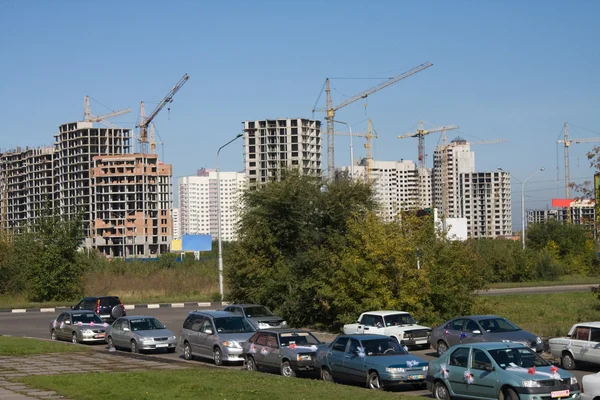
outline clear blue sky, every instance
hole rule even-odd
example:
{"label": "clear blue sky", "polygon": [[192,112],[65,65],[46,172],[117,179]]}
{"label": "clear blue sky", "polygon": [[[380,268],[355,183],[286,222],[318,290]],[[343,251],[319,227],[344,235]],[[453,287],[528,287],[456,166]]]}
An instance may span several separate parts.
{"label": "clear blue sky", "polygon": [[[564,122],[571,123],[573,138],[600,137],[600,53],[598,49],[600,1],[290,1],[66,1],[0,0],[0,52],[3,61],[0,78],[0,112],[3,128],[0,149],[51,144],[60,124],[83,118],[83,96],[90,95],[94,114],[130,107],[134,112],[112,121],[125,127],[133,127],[139,115],[139,101],[145,100],[149,112],[185,72],[191,77],[172,102],[170,116],[166,108],[154,121],[164,143],[164,161],[173,164],[175,177],[194,174],[199,167],[215,168],[216,149],[240,132],[242,120],[281,117],[309,117],[326,77],[388,78],[429,60],[434,66],[369,97],[367,108],[362,100],[337,112],[337,118],[352,123],[354,131],[366,130],[366,118],[371,117],[380,136],[373,148],[376,160],[417,159],[417,139],[396,139],[397,135],[415,129],[420,118],[435,125],[458,124],[462,129],[448,133],[451,140],[457,133],[469,140],[508,139],[508,143],[474,147],[477,171],[491,171],[500,166],[522,180],[543,166],[547,169],[526,184],[526,207],[546,208],[554,197],[564,197],[563,149],[556,146]],[[571,148],[571,177],[579,180],[594,175],[584,157],[592,144],[574,144]],[[333,80],[334,103],[380,82],[376,79],[342,80]],[[221,152],[221,170],[243,170],[242,140]],[[336,139],[336,165],[348,164],[348,138]],[[513,222],[520,223],[520,184],[513,184]],[[429,165],[440,134],[433,134],[425,138]],[[355,156],[364,155],[363,140],[356,139]]]}

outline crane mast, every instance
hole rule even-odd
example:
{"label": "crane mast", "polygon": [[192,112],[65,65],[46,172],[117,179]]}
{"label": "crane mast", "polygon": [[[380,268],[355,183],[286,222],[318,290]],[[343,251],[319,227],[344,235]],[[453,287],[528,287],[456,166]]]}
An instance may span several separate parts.
{"label": "crane mast", "polygon": [[89,100],[89,96],[85,96],[84,101],[84,122],[95,122],[104,124],[108,126],[115,127],[111,124],[105,119],[111,118],[129,113],[132,111],[130,108],[119,110],[113,112],[98,116],[93,115],[91,112],[91,108]]}
{"label": "crane mast", "polygon": [[320,111],[326,113],[327,134],[328,158],[328,177],[332,179],[335,171],[334,150],[334,126],[335,112],[344,107],[368,96],[412,75],[417,73],[432,66],[432,63],[427,62],[401,74],[380,83],[373,87],[355,95],[350,98],[345,100],[336,106],[333,106],[331,95],[330,82],[328,77],[325,82],[326,104],[325,109],[314,109],[313,112]]}
{"label": "crane mast", "polygon": [[140,152],[144,154],[148,153],[148,144],[149,146],[148,132],[150,124],[157,115],[164,107],[167,104],[172,102],[174,96],[189,78],[188,74],[185,74],[161,101],[148,117],[145,117],[144,112],[144,103],[141,101],[140,112],[140,123],[136,127],[140,129],[139,134]]}
{"label": "crane mast", "polygon": [[[373,128],[372,121],[369,117],[368,124],[368,129],[367,133],[357,132],[353,132],[351,136],[348,132],[335,132],[334,135],[361,137],[364,137],[366,140],[364,146],[366,150],[366,172],[365,179],[367,182],[370,178],[373,167],[372,145],[372,141],[373,137],[378,138],[378,134]],[[375,134],[372,133],[375,132]]]}

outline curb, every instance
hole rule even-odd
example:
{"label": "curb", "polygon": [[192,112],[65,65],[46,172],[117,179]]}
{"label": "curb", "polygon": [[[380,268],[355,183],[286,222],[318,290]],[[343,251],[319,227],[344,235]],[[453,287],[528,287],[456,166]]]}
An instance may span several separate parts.
{"label": "curb", "polygon": [[[184,302],[180,303],[166,303],[144,304],[134,304],[125,306],[125,310],[142,309],[174,308],[197,307],[220,307],[228,305],[230,302]],[[68,306],[58,306],[60,307],[38,308],[6,309],[0,309],[0,313],[10,313],[47,312],[58,312],[72,309]]]}

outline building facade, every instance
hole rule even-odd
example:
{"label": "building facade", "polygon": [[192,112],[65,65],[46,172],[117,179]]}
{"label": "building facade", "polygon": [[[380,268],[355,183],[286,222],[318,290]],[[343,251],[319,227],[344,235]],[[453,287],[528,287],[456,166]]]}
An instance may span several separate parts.
{"label": "building facade", "polygon": [[246,174],[236,172],[219,172],[219,186],[217,182],[217,174],[216,170],[200,169],[197,176],[180,177],[178,181],[180,234],[211,234],[215,240],[218,235],[218,205],[217,190],[220,190],[221,237],[223,241],[231,241],[236,240],[236,227],[241,214],[243,192],[247,186]]}
{"label": "building facade", "polygon": [[180,220],[180,213],[179,208],[173,208],[172,213],[173,238],[175,240],[179,240],[181,239]]}
{"label": "building facade", "polygon": [[271,180],[277,180],[285,169],[297,168],[302,174],[318,176],[322,175],[322,156],[321,121],[298,118],[277,118],[264,120],[248,121],[243,121],[244,137],[245,168],[249,187],[254,188]]}

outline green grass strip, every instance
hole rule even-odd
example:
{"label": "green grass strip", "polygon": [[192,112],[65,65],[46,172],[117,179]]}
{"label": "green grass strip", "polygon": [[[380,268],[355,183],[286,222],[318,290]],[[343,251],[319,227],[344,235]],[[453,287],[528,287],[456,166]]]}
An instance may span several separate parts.
{"label": "green grass strip", "polygon": [[46,341],[38,339],[21,338],[6,336],[0,336],[0,356],[24,356],[37,354],[60,353],[87,352],[91,351],[87,347],[64,342],[60,342]]}

